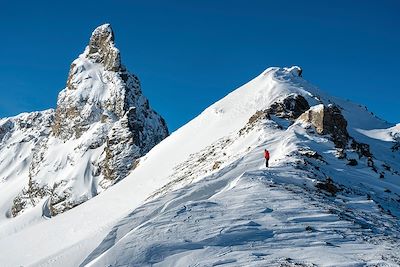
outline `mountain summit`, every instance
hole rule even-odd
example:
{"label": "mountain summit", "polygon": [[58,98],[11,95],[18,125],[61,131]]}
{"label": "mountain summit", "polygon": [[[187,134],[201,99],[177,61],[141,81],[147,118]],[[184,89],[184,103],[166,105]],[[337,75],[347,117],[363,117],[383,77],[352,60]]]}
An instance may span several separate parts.
{"label": "mountain summit", "polygon": [[121,63],[119,50],[115,47],[114,42],[114,34],[110,24],[105,24],[96,28],[92,34],[89,44],[86,52],[85,50],[86,57],[92,59],[94,62],[103,64],[106,70],[114,71],[118,71],[121,67]]}
{"label": "mountain summit", "polygon": [[[3,201],[3,215],[16,216],[29,209],[38,206],[35,210],[38,215],[53,216],[69,209],[91,198],[123,178],[138,164],[136,160],[145,154],[168,135],[168,130],[164,119],[155,112],[142,92],[139,80],[136,76],[128,72],[121,62],[119,50],[115,47],[113,30],[109,24],[104,24],[95,29],[85,50],[71,65],[66,86],[59,94],[56,109],[47,111],[22,114],[12,118],[8,118],[0,120],[0,177],[13,185],[11,191],[7,192],[8,198]],[[10,212],[5,212],[7,205]]]}

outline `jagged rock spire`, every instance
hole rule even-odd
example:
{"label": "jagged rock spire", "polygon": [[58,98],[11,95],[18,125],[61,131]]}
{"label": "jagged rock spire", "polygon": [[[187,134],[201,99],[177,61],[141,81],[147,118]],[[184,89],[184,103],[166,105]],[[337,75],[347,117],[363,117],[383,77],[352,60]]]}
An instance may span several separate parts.
{"label": "jagged rock spire", "polygon": [[[110,24],[103,24],[95,29],[91,35],[89,43],[84,52],[71,65],[67,82],[67,87],[59,94],[53,131],[55,135],[65,140],[73,136],[79,137],[91,124],[104,118],[122,118],[131,106],[138,106],[137,100],[142,96],[139,82],[136,76],[127,72],[121,65],[120,52],[115,46],[114,41],[114,34]],[[100,63],[103,66],[95,66]]]}
{"label": "jagged rock spire", "polygon": [[106,70],[113,71],[119,71],[121,67],[120,53],[118,49],[114,46],[114,34],[112,28],[110,24],[103,24],[95,29],[92,34],[86,52],[86,57],[93,60],[94,62],[103,64]]}
{"label": "jagged rock spire", "polygon": [[[168,135],[168,129],[164,119],[151,108],[147,99],[142,93],[139,79],[121,65],[120,54],[114,43],[114,35],[110,24],[104,24],[95,29],[84,52],[72,62],[66,87],[59,93],[56,110],[41,120],[46,122],[45,131],[37,134],[37,142],[34,146],[26,177],[28,183],[14,199],[11,209],[12,216],[16,216],[26,209],[37,205],[42,199],[48,198],[47,205],[43,206],[43,214],[55,215],[65,211],[89,199],[128,175],[137,164],[137,159],[144,155]],[[0,128],[0,138],[10,126],[2,124]]]}

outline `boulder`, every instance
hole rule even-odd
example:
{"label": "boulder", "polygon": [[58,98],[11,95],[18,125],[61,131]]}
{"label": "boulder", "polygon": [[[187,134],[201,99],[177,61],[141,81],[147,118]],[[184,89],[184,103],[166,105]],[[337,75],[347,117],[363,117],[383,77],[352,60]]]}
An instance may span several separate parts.
{"label": "boulder", "polygon": [[349,139],[349,135],[347,129],[347,122],[341,113],[339,107],[332,105],[327,106],[320,104],[312,107],[301,115],[297,121],[309,123],[314,126],[317,133],[321,135],[330,135],[332,138],[332,140],[337,148],[345,148],[347,144]]}

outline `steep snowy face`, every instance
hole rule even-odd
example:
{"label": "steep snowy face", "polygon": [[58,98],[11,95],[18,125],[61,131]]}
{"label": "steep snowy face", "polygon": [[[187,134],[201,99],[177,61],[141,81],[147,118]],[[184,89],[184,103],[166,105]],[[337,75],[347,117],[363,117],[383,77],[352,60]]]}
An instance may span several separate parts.
{"label": "steep snowy face", "polygon": [[[24,155],[23,163],[15,164],[6,159],[0,162],[0,177],[5,181],[16,184],[13,189],[14,195],[10,193],[2,212],[15,217],[31,207],[41,204],[43,215],[50,216],[63,212],[89,199],[123,178],[136,166],[136,159],[144,155],[169,134],[164,119],[151,108],[148,101],[142,93],[140,83],[136,76],[128,72],[122,64],[119,50],[115,47],[113,30],[108,23],[95,29],[85,50],[71,65],[66,87],[59,93],[56,110],[34,113],[0,121],[0,155]],[[15,194],[16,187],[20,192]]]}

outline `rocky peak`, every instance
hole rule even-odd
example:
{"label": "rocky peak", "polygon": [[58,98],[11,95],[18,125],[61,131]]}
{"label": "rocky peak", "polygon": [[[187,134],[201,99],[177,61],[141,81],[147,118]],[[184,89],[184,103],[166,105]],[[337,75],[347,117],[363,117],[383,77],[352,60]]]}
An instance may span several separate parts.
{"label": "rocky peak", "polygon": [[[119,50],[114,46],[114,35],[110,24],[104,24],[95,29],[85,50],[71,65],[66,87],[59,93],[56,110],[51,112],[45,128],[49,131],[41,131],[34,142],[26,179],[29,182],[13,200],[12,215],[16,216],[25,210],[38,204],[43,198],[48,198],[46,214],[55,215],[65,211],[89,199],[128,175],[135,167],[139,159],[168,135],[168,129],[163,118],[152,109],[147,99],[142,93],[139,79],[122,67]],[[12,125],[0,123],[0,139],[4,139],[5,133]],[[24,118],[24,127],[29,127]]]}
{"label": "rocky peak", "polygon": [[[108,122],[114,121],[123,118],[126,112],[133,107],[140,110],[149,110],[147,99],[142,94],[138,78],[134,75],[128,72],[121,64],[119,50],[115,47],[113,30],[109,24],[105,24],[96,28],[93,32],[84,53],[74,60],[71,66],[66,88],[60,92],[57,103],[56,116],[53,128],[54,135],[65,140],[74,137],[78,138],[94,123],[99,121]],[[150,114],[153,111],[145,111]]]}
{"label": "rocky peak", "polygon": [[89,44],[86,50],[86,57],[93,60],[94,62],[103,64],[105,69],[111,71],[119,71],[121,68],[120,51],[115,47],[114,40],[114,34],[110,24],[103,24],[95,29],[92,34],[90,39]]}
{"label": "rocky peak", "polygon": [[91,36],[89,45],[91,49],[97,47],[99,47],[103,45],[107,45],[111,44],[111,46],[114,42],[114,34],[112,28],[110,24],[105,24],[98,26],[93,32]]}

